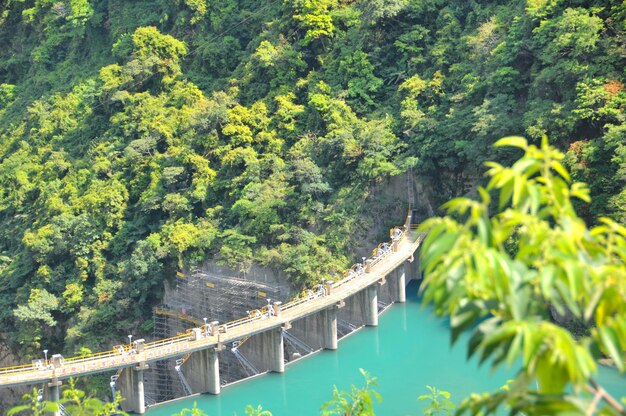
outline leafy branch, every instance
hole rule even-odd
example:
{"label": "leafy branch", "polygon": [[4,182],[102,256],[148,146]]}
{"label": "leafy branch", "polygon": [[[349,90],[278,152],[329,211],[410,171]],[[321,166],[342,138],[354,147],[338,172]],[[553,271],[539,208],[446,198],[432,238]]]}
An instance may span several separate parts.
{"label": "leafy branch", "polygon": [[[425,275],[424,302],[433,304],[438,314],[450,314],[453,343],[463,331],[473,328],[468,348],[469,356],[478,355],[481,363],[489,359],[493,368],[505,363],[509,366],[521,362],[521,371],[509,388],[490,396],[470,398],[460,409],[474,414],[483,411],[489,414],[505,403],[514,410],[529,413],[563,414],[569,412],[584,414],[597,407],[601,398],[604,405],[601,411],[624,415],[624,408],[603,389],[593,382],[599,359],[608,355],[619,370],[624,371],[626,352],[626,228],[606,218],[600,219],[600,225],[590,228],[576,214],[572,200],[579,199],[589,203],[588,189],[584,183],[573,183],[561,162],[563,154],[549,144],[545,136],[539,148],[520,137],[508,137],[497,142],[496,146],[512,146],[524,151],[524,155],[509,168],[492,162],[487,162],[489,182],[486,188],[479,188],[479,201],[459,197],[444,205],[449,217],[431,219],[423,224],[421,230],[429,233],[422,248],[422,266]],[[571,315],[592,328],[589,335],[578,339],[551,319],[552,308],[562,315]],[[492,214],[492,196],[498,196],[496,212]],[[592,391],[595,397],[590,397],[585,391]],[[574,394],[567,393],[570,387]]]}

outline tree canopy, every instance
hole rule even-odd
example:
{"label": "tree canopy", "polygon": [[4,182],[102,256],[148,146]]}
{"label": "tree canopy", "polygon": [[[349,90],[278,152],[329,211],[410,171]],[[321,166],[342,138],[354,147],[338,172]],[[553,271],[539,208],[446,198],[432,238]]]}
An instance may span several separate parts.
{"label": "tree canopy", "polygon": [[[606,218],[600,218],[598,225],[588,228],[575,211],[573,199],[589,200],[589,190],[585,184],[573,181],[561,162],[565,156],[549,144],[545,136],[539,148],[520,137],[508,137],[497,142],[496,146],[512,146],[525,152],[510,168],[491,161],[487,164],[489,181],[486,188],[479,188],[480,199],[455,198],[444,205],[450,216],[430,219],[423,224],[423,231],[428,232],[421,251],[425,277],[424,301],[434,305],[438,313],[449,315],[453,342],[463,330],[473,328],[467,352],[494,366],[521,364],[521,370],[507,388],[488,396],[477,396],[465,401],[462,410],[475,414],[482,412],[490,414],[505,403],[514,412],[530,414],[623,414],[625,410],[618,400],[610,396],[595,379],[599,359],[607,357],[622,373],[626,368],[626,227]],[[584,334],[574,334],[558,323],[558,316],[570,316],[587,328]]]}
{"label": "tree canopy", "polygon": [[511,162],[516,152],[490,146],[501,136],[524,133],[535,145],[548,133],[575,181],[587,181],[591,203],[580,200],[574,204],[585,224],[609,227],[599,219],[605,217],[622,224],[626,218],[626,154],[624,136],[626,6],[617,0],[569,1],[364,0],[348,1],[316,0],[131,1],[111,0],[10,0],[0,3],[0,181],[0,319],[3,341],[25,358],[38,355],[43,346],[65,354],[109,348],[120,335],[151,331],[151,308],[162,299],[164,282],[181,268],[190,268],[209,258],[241,270],[257,263],[287,272],[295,286],[309,285],[344,269],[358,253],[360,243],[402,220],[406,198],[393,178],[412,169],[425,189],[418,197],[434,206],[482,185],[483,161]]}

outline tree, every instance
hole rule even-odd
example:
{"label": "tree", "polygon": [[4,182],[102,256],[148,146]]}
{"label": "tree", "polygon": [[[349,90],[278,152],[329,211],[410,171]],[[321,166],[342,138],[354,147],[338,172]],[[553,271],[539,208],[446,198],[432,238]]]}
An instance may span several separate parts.
{"label": "tree", "polygon": [[104,403],[96,398],[87,396],[84,391],[76,388],[75,379],[70,379],[68,387],[64,390],[60,401],[63,405],[67,413],[73,416],[111,416],[115,415],[124,416],[128,415],[124,412],[118,410],[120,402],[123,400],[119,392],[117,392],[114,402]]}
{"label": "tree", "polygon": [[298,13],[292,15],[294,19],[300,22],[303,29],[307,29],[302,43],[307,44],[314,40],[324,36],[332,36],[335,30],[330,12],[332,8],[336,6],[337,0],[294,0],[294,7]]}
{"label": "tree", "polygon": [[[120,402],[123,400],[118,392],[114,402],[104,403],[96,398],[87,396],[84,391],[76,388],[74,379],[70,379],[68,385],[63,392],[60,402],[62,405],[63,414],[70,414],[73,416],[127,416],[127,413],[118,410]],[[26,404],[15,406],[8,411],[7,416],[19,415],[22,414],[30,416],[44,416],[59,411],[59,404],[53,402],[42,400],[35,388],[31,394],[25,394],[22,399]]]}
{"label": "tree", "polygon": [[[456,198],[443,205],[450,216],[427,220],[420,229],[428,233],[421,250],[425,279],[423,288],[424,302],[433,304],[438,314],[450,315],[453,343],[464,330],[473,328],[468,348],[469,355],[479,355],[481,363],[489,358],[492,366],[520,364],[522,368],[510,385],[498,392],[488,395],[469,397],[461,406],[461,412],[493,414],[502,405],[526,414],[591,414],[598,410],[603,414],[626,414],[623,406],[600,386],[594,378],[599,359],[608,357],[620,371],[624,371],[626,359],[626,228],[604,217],[599,225],[589,228],[576,214],[572,199],[589,202],[588,189],[584,183],[571,183],[569,174],[561,163],[563,154],[548,144],[546,137],[539,148],[518,137],[508,137],[497,142],[496,147],[511,146],[525,152],[510,168],[491,162],[487,163],[489,182],[486,188],[478,188],[479,199]],[[576,337],[552,318],[557,315],[574,317],[589,328],[588,334]],[[492,196],[497,195],[497,211],[493,212]]]}
{"label": "tree", "polygon": [[33,388],[32,393],[26,394],[22,398],[22,402],[26,402],[24,404],[12,407],[7,413],[7,416],[19,415],[22,414],[32,416],[44,416],[52,412],[58,411],[58,405],[55,403],[47,401],[40,401],[37,389]]}

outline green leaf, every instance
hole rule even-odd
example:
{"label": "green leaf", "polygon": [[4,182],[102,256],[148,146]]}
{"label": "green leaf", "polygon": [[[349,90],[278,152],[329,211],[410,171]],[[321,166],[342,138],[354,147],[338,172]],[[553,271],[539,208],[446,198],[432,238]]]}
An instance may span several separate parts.
{"label": "green leaf", "polygon": [[525,138],[518,136],[508,136],[497,141],[494,145],[496,147],[501,147],[508,146],[517,147],[526,150],[528,147],[527,141]]}
{"label": "green leaf", "polygon": [[624,361],[619,347],[620,343],[615,333],[612,328],[608,327],[601,327],[597,328],[602,344],[606,349],[609,355],[614,362],[617,367],[620,371],[624,371]]}
{"label": "green leaf", "polygon": [[458,339],[459,335],[472,326],[476,321],[480,314],[480,309],[473,303],[466,303],[454,313],[450,316],[451,334],[451,343],[454,344]]}
{"label": "green leaf", "polygon": [[455,233],[448,233],[443,236],[432,243],[424,253],[424,257],[430,261],[431,261],[440,257],[442,253],[449,251],[454,244],[458,237],[458,233],[454,232]]}
{"label": "green leaf", "polygon": [[523,337],[523,332],[518,332],[515,336],[508,350],[506,360],[507,367],[511,367],[516,359],[520,353],[522,345]]}
{"label": "green leaf", "polygon": [[31,410],[31,406],[27,405],[19,405],[21,406],[16,406],[8,410],[7,415],[8,416],[12,416],[24,411],[29,411]]}
{"label": "green leaf", "polygon": [[564,179],[568,182],[572,181],[571,180],[569,173],[567,171],[560,162],[554,160],[552,161],[551,162],[551,167]]}

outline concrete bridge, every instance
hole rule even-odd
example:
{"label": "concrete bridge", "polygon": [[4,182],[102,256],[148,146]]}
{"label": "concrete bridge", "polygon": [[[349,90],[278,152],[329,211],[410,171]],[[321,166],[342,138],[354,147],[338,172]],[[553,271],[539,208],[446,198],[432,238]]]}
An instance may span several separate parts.
{"label": "concrete bridge", "polygon": [[124,399],[122,403],[123,410],[141,414],[145,413],[144,374],[151,363],[170,358],[183,357],[178,363],[185,368],[187,389],[195,393],[219,394],[221,387],[219,370],[218,353],[228,343],[238,343],[255,335],[254,361],[262,363],[270,372],[285,372],[284,331],[298,322],[307,322],[314,330],[306,330],[308,342],[333,351],[338,348],[337,325],[337,312],[351,299],[352,313],[361,314],[365,326],[378,326],[378,290],[387,284],[395,302],[405,302],[405,285],[418,274],[414,259],[424,236],[412,231],[410,215],[404,227],[397,227],[391,230],[391,241],[375,248],[371,257],[356,265],[346,272],[341,280],[326,282],[315,289],[306,291],[299,297],[285,304],[278,302],[252,312],[247,317],[223,324],[217,322],[205,323],[183,335],[147,343],[140,339],[114,350],[80,357],[66,358],[56,354],[48,361],[12,367],[0,368],[0,387],[44,384],[46,400],[59,401],[61,380],[116,370],[119,388]]}

